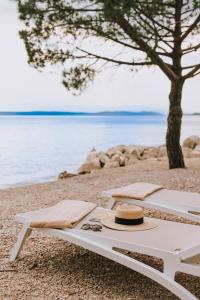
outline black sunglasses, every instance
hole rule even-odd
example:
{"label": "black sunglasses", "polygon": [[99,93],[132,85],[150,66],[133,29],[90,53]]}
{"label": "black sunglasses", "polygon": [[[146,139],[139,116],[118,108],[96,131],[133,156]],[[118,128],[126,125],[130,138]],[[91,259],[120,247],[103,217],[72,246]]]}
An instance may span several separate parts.
{"label": "black sunglasses", "polygon": [[82,225],[81,228],[83,230],[87,230],[98,231],[102,231],[102,226],[98,224],[94,224],[86,223]]}

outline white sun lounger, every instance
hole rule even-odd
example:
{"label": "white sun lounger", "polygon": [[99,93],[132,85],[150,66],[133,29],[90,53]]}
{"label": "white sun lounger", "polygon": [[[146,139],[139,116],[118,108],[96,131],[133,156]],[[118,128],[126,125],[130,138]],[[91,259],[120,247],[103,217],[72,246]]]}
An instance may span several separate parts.
{"label": "white sun lounger", "polygon": [[196,193],[185,192],[173,190],[163,189],[159,190],[148,196],[144,200],[140,200],[128,198],[118,197],[112,197],[112,193],[113,193],[115,189],[111,189],[113,190],[103,191],[102,194],[103,197],[108,197],[109,201],[107,207],[108,209],[112,209],[116,202],[124,202],[129,203],[148,208],[150,208],[169,213],[182,217],[195,222],[200,222],[200,194]]}
{"label": "white sun lounger", "polygon": [[[151,230],[130,232],[112,230],[104,227],[101,232],[86,231],[81,230],[81,225],[85,223],[92,218],[100,218],[98,217],[107,211],[102,208],[96,208],[73,229],[33,229],[29,228],[30,218],[28,213],[17,214],[16,220],[24,224],[17,241],[11,253],[10,260],[14,261],[17,257],[26,239],[32,230],[38,230],[50,236],[65,240],[75,244],[116,262],[140,273],[150,278],[165,287],[181,299],[188,300],[198,299],[186,289],[176,282],[174,278],[176,272],[182,272],[200,277],[200,266],[197,262],[200,251],[200,227],[198,226],[179,223],[161,220],[159,226]],[[146,264],[130,257],[117,251],[117,249],[122,249],[156,257],[164,260],[164,271],[161,272]]]}

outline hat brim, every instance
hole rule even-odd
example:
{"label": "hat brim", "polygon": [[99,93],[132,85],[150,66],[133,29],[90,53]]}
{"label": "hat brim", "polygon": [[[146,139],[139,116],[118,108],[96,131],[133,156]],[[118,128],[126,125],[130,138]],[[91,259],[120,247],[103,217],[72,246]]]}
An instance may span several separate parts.
{"label": "hat brim", "polygon": [[115,223],[115,214],[113,213],[107,213],[107,214],[102,217],[104,218],[101,218],[101,224],[111,229],[122,231],[138,231],[149,230],[159,226],[160,222],[156,220],[156,221],[146,217],[144,219],[144,223],[139,225],[124,225]]}

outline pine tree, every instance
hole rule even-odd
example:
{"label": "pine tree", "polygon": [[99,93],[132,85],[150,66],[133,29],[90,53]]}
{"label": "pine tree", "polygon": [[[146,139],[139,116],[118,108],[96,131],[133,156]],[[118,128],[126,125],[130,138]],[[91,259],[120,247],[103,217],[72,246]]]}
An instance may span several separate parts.
{"label": "pine tree", "polygon": [[[180,143],[182,112],[181,104],[182,92],[185,81],[200,74],[200,44],[199,40],[200,26],[200,0],[93,0],[20,0],[19,5],[20,18],[24,21],[25,27],[20,33],[26,47],[30,64],[37,68],[43,68],[50,64],[63,64],[63,83],[68,90],[81,91],[87,87],[88,83],[94,79],[95,74],[103,70],[106,65],[125,66],[133,70],[142,66],[155,66],[161,70],[169,80],[171,84],[171,89],[169,95],[169,104],[168,125],[166,137],[166,144],[170,168],[184,168],[185,164]],[[112,50],[113,55],[109,55],[110,51],[100,51],[107,47]],[[191,56],[194,63],[188,64]],[[99,46],[94,48],[93,43]]]}

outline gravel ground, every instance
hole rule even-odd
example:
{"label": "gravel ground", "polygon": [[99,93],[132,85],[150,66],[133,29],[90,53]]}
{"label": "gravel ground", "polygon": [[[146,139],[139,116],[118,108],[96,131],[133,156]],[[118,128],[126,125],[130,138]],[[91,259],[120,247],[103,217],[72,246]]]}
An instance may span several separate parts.
{"label": "gravel ground", "polygon": [[[160,161],[150,160],[139,162],[134,165],[115,169],[103,169],[92,173],[54,182],[14,188],[0,191],[0,300],[22,300],[67,299],[74,300],[78,299],[101,300],[111,299],[115,300],[130,299],[141,300],[145,299],[153,300],[157,299],[168,300],[177,299],[174,295],[153,281],[141,275],[107,259],[66,242],[47,237],[34,232],[28,239],[18,260],[13,263],[8,262],[9,252],[19,232],[21,226],[14,221],[14,214],[21,212],[49,206],[63,199],[82,199],[96,202],[103,206],[106,204],[106,199],[101,197],[102,190],[118,187],[124,184],[129,184],[135,181],[144,181],[163,185],[167,188],[195,192],[200,192],[200,159],[187,159],[187,169],[168,170],[166,159]],[[178,273],[176,279],[200,299],[200,280],[196,277]],[[134,254],[130,254],[140,260],[160,270],[162,269],[162,262],[155,258]],[[180,221],[180,218],[149,210],[145,214],[164,219]]]}

